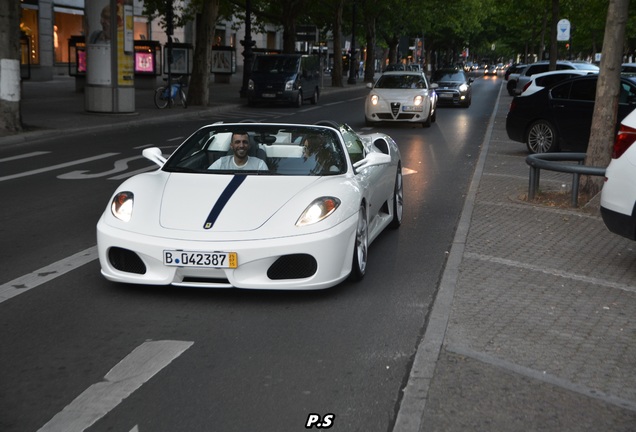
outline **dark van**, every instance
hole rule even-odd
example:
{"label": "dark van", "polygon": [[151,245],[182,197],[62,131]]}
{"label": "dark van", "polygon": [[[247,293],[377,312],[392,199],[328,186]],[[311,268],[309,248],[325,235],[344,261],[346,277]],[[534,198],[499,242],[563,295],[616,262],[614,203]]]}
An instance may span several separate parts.
{"label": "dark van", "polygon": [[320,94],[320,64],[318,56],[297,54],[270,54],[266,55],[257,55],[254,60],[248,84],[248,101],[250,105],[260,102],[286,102],[298,107],[302,106],[304,100],[310,100],[312,104],[317,104]]}

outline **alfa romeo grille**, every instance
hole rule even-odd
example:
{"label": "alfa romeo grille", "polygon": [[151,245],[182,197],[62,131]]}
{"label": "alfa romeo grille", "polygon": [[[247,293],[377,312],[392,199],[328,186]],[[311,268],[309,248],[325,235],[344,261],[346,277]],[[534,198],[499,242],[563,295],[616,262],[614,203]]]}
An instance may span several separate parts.
{"label": "alfa romeo grille", "polygon": [[395,102],[391,103],[391,110],[394,117],[398,115],[400,108],[400,103],[398,102]]}

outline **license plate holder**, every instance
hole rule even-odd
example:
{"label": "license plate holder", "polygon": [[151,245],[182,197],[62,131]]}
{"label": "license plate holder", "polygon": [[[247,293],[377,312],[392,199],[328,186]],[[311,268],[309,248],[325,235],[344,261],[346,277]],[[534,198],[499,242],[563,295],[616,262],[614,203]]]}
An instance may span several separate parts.
{"label": "license plate holder", "polygon": [[423,109],[422,106],[407,106],[403,105],[402,107],[402,111],[405,112],[422,112]]}
{"label": "license plate holder", "polygon": [[164,265],[169,266],[204,268],[212,268],[233,269],[238,267],[237,252],[226,252],[216,251],[212,252],[204,251],[166,250],[163,250],[163,257]]}

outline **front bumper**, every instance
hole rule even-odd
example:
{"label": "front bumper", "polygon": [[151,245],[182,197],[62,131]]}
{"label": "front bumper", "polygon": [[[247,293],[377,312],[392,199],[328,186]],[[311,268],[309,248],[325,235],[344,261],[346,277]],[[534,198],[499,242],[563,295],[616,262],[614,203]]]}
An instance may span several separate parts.
{"label": "front bumper", "polygon": [[265,90],[248,90],[248,100],[251,102],[272,102],[293,103],[298,99],[299,90],[277,90],[273,89],[271,90],[267,89]]}
{"label": "front bumper", "polygon": [[429,113],[426,109],[425,105],[419,106],[417,111],[410,111],[414,109],[412,104],[407,104],[398,101],[388,102],[381,100],[377,105],[370,107],[368,101],[365,110],[365,117],[368,122],[404,122],[421,123],[426,121]]}
{"label": "front bumper", "polygon": [[[229,242],[190,241],[132,233],[109,226],[101,218],[97,226],[97,242],[101,272],[108,280],[125,283],[213,288],[235,288],[293,290],[304,290],[323,289],[336,285],[348,277],[351,268],[357,221],[356,215],[329,229],[318,233],[260,240],[245,240]],[[238,267],[233,269],[202,268],[165,266],[163,262],[163,250],[171,250],[236,252],[238,256]],[[293,257],[302,256],[316,261],[311,273],[300,277],[286,278],[278,276],[272,279],[268,276],[276,266],[279,270],[285,259],[295,262]],[[111,252],[113,248],[132,252],[143,263],[141,275],[138,270],[123,271],[121,264],[113,261]]]}
{"label": "front bumper", "polygon": [[436,92],[438,95],[438,105],[460,105],[467,104],[469,100],[467,93],[463,93],[458,90],[443,90],[437,89]]}

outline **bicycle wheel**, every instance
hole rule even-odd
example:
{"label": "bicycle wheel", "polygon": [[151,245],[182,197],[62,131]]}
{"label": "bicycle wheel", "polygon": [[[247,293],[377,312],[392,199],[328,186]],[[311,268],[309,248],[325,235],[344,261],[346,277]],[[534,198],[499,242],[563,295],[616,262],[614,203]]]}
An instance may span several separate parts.
{"label": "bicycle wheel", "polygon": [[167,107],[170,100],[168,96],[167,98],[166,92],[166,88],[164,86],[160,86],[162,87],[158,87],[155,91],[154,98],[154,103],[157,108],[162,109]]}
{"label": "bicycle wheel", "polygon": [[179,91],[180,100],[183,107],[183,108],[187,108],[187,97],[185,92],[183,88],[180,88]]}

